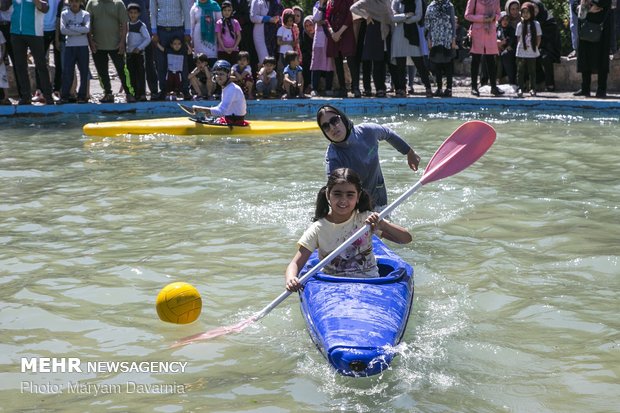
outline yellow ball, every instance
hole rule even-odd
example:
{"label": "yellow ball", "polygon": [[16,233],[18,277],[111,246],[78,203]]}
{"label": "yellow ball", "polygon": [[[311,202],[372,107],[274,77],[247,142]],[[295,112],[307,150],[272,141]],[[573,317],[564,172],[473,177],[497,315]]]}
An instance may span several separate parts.
{"label": "yellow ball", "polygon": [[202,306],[202,300],[200,295],[196,288],[189,284],[184,282],[175,282],[164,287],[159,293],[156,299],[156,308],[158,316],[162,321],[179,324],[187,324],[194,321],[199,317]]}

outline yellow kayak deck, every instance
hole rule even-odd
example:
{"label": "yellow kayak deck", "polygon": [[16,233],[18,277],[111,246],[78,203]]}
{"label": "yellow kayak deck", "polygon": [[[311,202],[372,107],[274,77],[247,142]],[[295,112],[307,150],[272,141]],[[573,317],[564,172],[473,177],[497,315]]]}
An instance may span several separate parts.
{"label": "yellow kayak deck", "polygon": [[249,126],[226,126],[206,124],[195,122],[186,117],[177,117],[175,118],[167,118],[89,123],[83,126],[83,133],[88,136],[94,136],[107,137],[130,134],[139,135],[156,134],[183,135],[227,135],[231,136],[242,135],[267,135],[309,131],[318,129],[316,122],[300,121],[256,120],[248,121]]}

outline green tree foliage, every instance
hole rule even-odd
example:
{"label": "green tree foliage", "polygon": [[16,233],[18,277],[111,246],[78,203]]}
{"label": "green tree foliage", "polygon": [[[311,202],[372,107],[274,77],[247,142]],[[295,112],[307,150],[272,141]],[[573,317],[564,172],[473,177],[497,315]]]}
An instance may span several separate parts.
{"label": "green tree foliage", "polygon": [[312,13],[312,11],[313,7],[316,2],[316,0],[282,0],[282,5],[286,8],[291,8],[296,5],[297,5],[301,6],[304,11],[304,16],[305,16]]}

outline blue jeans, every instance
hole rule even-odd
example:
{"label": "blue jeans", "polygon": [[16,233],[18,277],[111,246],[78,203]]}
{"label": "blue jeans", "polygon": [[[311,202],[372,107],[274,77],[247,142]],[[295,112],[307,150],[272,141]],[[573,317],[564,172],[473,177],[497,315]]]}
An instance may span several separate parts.
{"label": "blue jeans", "polygon": [[89,46],[80,46],[68,47],[64,46],[63,63],[61,98],[65,99],[69,97],[69,92],[72,85],[75,74],[75,67],[76,63],[80,74],[80,80],[78,94],[78,99],[85,100],[87,97],[87,87],[89,76]]}
{"label": "blue jeans", "polygon": [[268,96],[271,92],[275,92],[277,87],[277,78],[273,77],[275,78],[270,78],[268,83],[263,82],[263,81],[264,80],[260,79],[256,82],[256,91],[257,93],[261,93],[265,96]]}

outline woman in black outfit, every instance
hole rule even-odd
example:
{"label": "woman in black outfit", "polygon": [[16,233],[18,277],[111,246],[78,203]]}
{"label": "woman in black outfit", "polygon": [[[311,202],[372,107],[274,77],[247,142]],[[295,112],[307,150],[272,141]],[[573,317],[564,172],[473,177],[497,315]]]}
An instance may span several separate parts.
{"label": "woman in black outfit", "polygon": [[[599,41],[595,42],[586,41],[580,38],[577,53],[577,71],[582,74],[582,80],[581,89],[573,94],[576,96],[590,96],[591,88],[591,80],[592,74],[597,74],[597,86],[596,97],[605,99],[607,90],[607,80],[609,72],[609,54],[611,38],[611,0],[591,0],[591,4],[584,19],[590,22],[603,25],[602,33]],[[580,2],[573,3],[573,9],[576,14]],[[578,20],[579,26],[583,20]]]}

